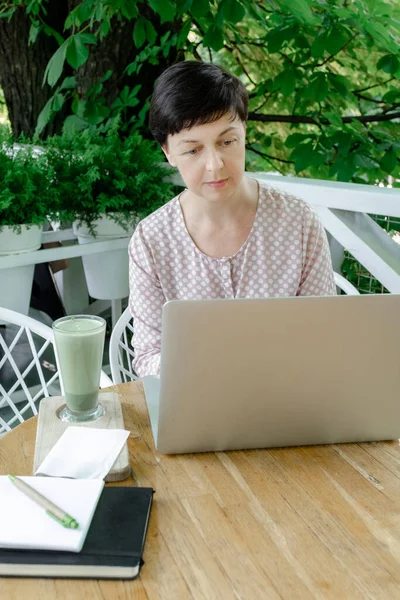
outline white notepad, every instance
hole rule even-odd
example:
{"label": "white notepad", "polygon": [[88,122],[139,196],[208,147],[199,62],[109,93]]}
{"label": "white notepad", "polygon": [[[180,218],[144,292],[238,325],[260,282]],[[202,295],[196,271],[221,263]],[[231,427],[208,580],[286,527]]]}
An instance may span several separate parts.
{"label": "white notepad", "polygon": [[78,480],[50,477],[20,477],[27,483],[79,522],[79,529],[67,529],[46,514],[45,510],[39,506],[17,488],[7,476],[0,476],[0,548],[39,549],[79,552],[82,548],[99,499],[105,482],[101,479],[91,480]]}

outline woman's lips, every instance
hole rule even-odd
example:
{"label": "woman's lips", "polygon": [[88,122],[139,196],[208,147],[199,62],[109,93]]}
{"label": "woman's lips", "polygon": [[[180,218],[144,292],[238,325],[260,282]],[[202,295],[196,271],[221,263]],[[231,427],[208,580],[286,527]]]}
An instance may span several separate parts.
{"label": "woman's lips", "polygon": [[228,179],[223,179],[215,181],[207,182],[205,184],[213,188],[217,189],[221,188],[226,184],[227,180]]}

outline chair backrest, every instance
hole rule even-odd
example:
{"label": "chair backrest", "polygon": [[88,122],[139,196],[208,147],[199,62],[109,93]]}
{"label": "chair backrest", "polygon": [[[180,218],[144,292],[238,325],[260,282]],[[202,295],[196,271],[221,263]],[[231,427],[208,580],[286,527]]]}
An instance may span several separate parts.
{"label": "chair backrest", "polygon": [[347,280],[341,275],[335,272],[334,271],[334,276],[335,284],[343,291],[348,295],[359,295],[359,291]]}
{"label": "chair backrest", "polygon": [[[54,337],[52,328],[25,315],[0,307],[0,373],[0,436],[25,419],[37,414],[37,405],[41,398],[64,393],[54,346]],[[112,385],[111,380],[102,370],[100,382],[100,387],[106,387]]]}
{"label": "chair backrest", "polygon": [[52,329],[32,318],[10,310],[0,307],[0,322],[4,325],[0,326],[0,436],[11,429],[13,425],[21,423],[28,417],[37,414],[37,402],[43,397],[47,397],[55,393],[62,393],[62,386],[54,353],[54,339]]}
{"label": "chair backrest", "polygon": [[128,307],[122,314],[115,326],[111,335],[109,349],[109,359],[112,381],[116,384],[132,381],[138,379],[132,368],[132,361],[134,357],[134,351],[132,345],[132,338],[134,331],[133,324],[133,320]]}

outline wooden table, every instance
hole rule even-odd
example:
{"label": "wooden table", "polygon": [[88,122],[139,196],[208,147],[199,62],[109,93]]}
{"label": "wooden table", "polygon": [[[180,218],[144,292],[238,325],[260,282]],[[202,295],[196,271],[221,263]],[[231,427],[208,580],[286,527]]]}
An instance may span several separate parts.
{"label": "wooden table", "polygon": [[[139,485],[153,486],[156,491],[144,556],[146,562],[137,581],[91,581],[0,578],[0,598],[5,600],[58,599],[88,600],[103,599],[117,600],[262,599],[328,599],[400,599],[400,452],[398,443],[394,442],[167,456],[155,452],[141,383],[116,385],[121,395],[126,428],[131,430],[129,441],[130,460]],[[0,473],[31,474],[36,430],[36,418],[32,418],[0,439]],[[124,485],[134,485],[133,480],[127,480]]]}

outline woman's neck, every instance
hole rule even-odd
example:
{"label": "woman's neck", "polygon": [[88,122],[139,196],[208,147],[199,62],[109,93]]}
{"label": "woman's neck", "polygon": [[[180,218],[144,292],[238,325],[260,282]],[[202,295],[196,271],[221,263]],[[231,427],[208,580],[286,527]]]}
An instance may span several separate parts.
{"label": "woman's neck", "polygon": [[256,180],[243,177],[241,186],[236,190],[234,194],[221,201],[211,201],[195,196],[188,190],[182,193],[180,199],[183,213],[186,221],[206,224],[223,229],[231,223],[236,223],[242,219],[244,215],[251,213],[255,214],[257,208],[258,198],[258,184]]}
{"label": "woman's neck", "polygon": [[192,197],[186,192],[181,196],[181,207],[187,231],[198,248],[206,255],[217,258],[235,255],[247,239],[253,226],[256,215],[258,203],[258,183],[254,180],[247,180],[246,189],[239,191],[242,193],[227,198],[222,202],[208,202],[204,199]]}

